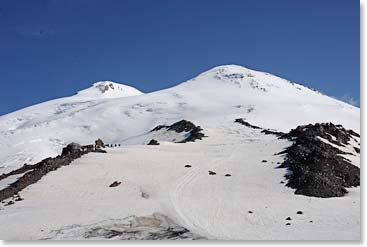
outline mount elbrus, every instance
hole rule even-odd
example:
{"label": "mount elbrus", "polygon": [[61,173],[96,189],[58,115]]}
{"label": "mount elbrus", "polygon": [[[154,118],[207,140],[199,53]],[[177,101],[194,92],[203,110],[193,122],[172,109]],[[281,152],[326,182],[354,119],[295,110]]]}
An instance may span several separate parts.
{"label": "mount elbrus", "polygon": [[[174,87],[146,94],[132,87],[108,81],[98,82],[74,95],[41,103],[0,117],[0,196],[0,222],[0,238],[5,239],[232,239],[346,239],[355,240],[360,238],[360,109],[322,94],[317,91],[270,74],[235,65],[226,65],[216,67]],[[20,227],[27,221],[27,229]],[[94,141],[99,138],[98,146]]]}

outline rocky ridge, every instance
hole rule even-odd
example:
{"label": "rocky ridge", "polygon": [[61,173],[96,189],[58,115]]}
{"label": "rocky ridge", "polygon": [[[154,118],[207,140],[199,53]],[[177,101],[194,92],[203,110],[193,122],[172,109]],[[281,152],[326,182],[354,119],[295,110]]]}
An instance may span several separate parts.
{"label": "rocky ridge", "polygon": [[[299,126],[288,133],[284,133],[262,128],[251,124],[243,119],[236,119],[235,122],[250,128],[261,130],[261,133],[275,135],[282,139],[287,139],[293,142],[293,144],[276,155],[285,155],[285,161],[277,168],[287,168],[289,172],[284,176],[289,180],[285,185],[294,189],[296,194],[324,198],[344,196],[348,192],[346,188],[354,187],[360,185],[360,168],[352,164],[351,161],[342,156],[346,154],[355,155],[354,153],[346,152],[336,147],[345,147],[352,144],[348,143],[353,139],[357,144],[360,135],[354,131],[345,129],[342,125],[335,125],[332,123],[319,123]],[[360,153],[360,148],[353,146],[355,153]]]}
{"label": "rocky ridge", "polygon": [[352,154],[343,151],[319,139],[321,137],[338,146],[346,146],[352,138],[358,138],[360,135],[353,131],[344,129],[341,125],[335,125],[331,123],[318,123],[313,125],[299,126],[281,137],[293,141],[292,145],[284,150],[281,154],[285,154],[285,160],[280,166],[280,168],[286,168],[291,171],[286,177],[288,181],[286,185],[297,190],[294,193],[310,196],[326,198],[331,197],[339,197],[344,196],[348,192],[346,188],[360,186],[360,169],[352,164],[351,161],[340,155],[347,154]]}
{"label": "rocky ridge", "polygon": [[202,131],[204,130],[199,126],[197,126],[191,122],[186,120],[183,120],[176,122],[171,125],[159,125],[152,129],[151,132],[159,131],[160,130],[165,129],[168,131],[174,131],[178,133],[186,132],[188,133],[187,137],[183,140],[176,142],[178,143],[195,142],[196,140],[200,140],[204,137],[206,137],[204,133]]}

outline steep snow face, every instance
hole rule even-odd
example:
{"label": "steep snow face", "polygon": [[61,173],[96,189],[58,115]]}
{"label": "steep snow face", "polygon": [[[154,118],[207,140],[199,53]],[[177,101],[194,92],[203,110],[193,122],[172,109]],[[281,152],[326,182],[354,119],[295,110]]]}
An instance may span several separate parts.
{"label": "steep snow face", "polygon": [[77,93],[77,96],[82,97],[97,99],[98,98],[116,98],[134,96],[143,94],[143,93],[136,89],[132,87],[125,85],[109,81],[100,81],[102,82],[97,82],[92,85],[92,87],[82,90]]}
{"label": "steep snow face", "polygon": [[[268,73],[253,70],[237,65],[224,65],[212,69],[176,87],[172,90],[180,90],[181,95],[185,93],[197,98],[204,105],[214,107],[213,112],[225,114],[234,113],[241,114],[252,123],[258,126],[275,129],[286,132],[295,127],[303,123],[328,122],[340,123],[348,128],[353,129],[359,132],[360,110],[353,106],[325,95],[315,90]],[[233,109],[237,107],[237,111]]]}
{"label": "steep snow face", "polygon": [[171,124],[183,119],[191,121],[205,129],[215,129],[229,126],[237,118],[242,118],[254,125],[264,128],[287,132],[296,126],[319,122],[331,122],[342,125],[359,133],[360,127],[360,109],[329,97],[303,86],[264,72],[260,72],[235,65],[227,65],[216,67],[172,88],[142,95],[138,90],[129,87],[109,82],[96,83],[93,87],[82,91],[74,96],[50,101],[40,104],[0,117],[0,167],[0,173],[21,165],[26,162],[34,163],[45,157],[58,155],[61,151],[62,147],[73,141],[83,144],[90,144],[99,137],[107,143],[140,144],[150,141],[139,138],[148,133],[153,127],[163,124]]}

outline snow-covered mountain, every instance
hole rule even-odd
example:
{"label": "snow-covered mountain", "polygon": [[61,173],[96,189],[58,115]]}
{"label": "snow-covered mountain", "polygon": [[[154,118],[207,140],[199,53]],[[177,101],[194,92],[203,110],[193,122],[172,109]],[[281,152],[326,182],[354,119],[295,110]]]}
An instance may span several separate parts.
{"label": "snow-covered mountain", "polygon": [[98,99],[105,98],[119,98],[140,95],[144,94],[143,93],[136,89],[132,87],[125,85],[124,85],[109,81],[100,81],[102,82],[97,82],[92,85],[92,87],[82,90],[77,93],[77,97],[78,96],[82,98]]}
{"label": "snow-covered mountain", "polygon": [[[225,65],[216,67],[174,87],[159,91],[145,94],[134,88],[112,82],[99,82],[73,96],[53,100],[26,108],[0,117],[0,174],[21,167],[24,163],[33,164],[47,157],[59,155],[63,147],[72,142],[91,144],[98,138],[109,144],[120,144],[119,148],[107,148],[107,154],[89,154],[74,163],[51,173],[22,193],[25,200],[13,207],[8,207],[0,215],[0,221],[7,219],[5,212],[19,214],[12,220],[6,220],[6,228],[0,226],[0,236],[9,239],[16,239],[19,221],[30,220],[33,226],[22,233],[28,238],[36,239],[45,238],[80,238],[88,227],[109,224],[103,220],[120,219],[132,216],[141,217],[149,215],[149,223],[156,222],[155,213],[166,215],[179,225],[204,238],[225,239],[358,239],[360,235],[360,225],[359,188],[351,188],[347,197],[330,199],[312,198],[294,194],[294,190],[280,183],[288,172],[284,169],[275,169],[283,160],[284,156],[274,155],[292,144],[289,140],[279,140],[276,136],[262,134],[261,129],[268,129],[285,133],[300,125],[328,122],[341,125],[360,134],[360,109],[311,89],[268,73],[253,70],[237,65]],[[169,132],[169,126],[183,118],[200,126],[207,137],[194,143],[177,143],[187,136],[187,130],[179,133]],[[345,155],[355,166],[359,166],[359,154],[352,148],[358,146],[357,139],[351,145],[344,147]],[[235,123],[235,119],[243,119],[260,129],[254,129]],[[112,191],[107,184],[120,179],[123,184]],[[160,142],[161,146],[145,146],[153,138]],[[288,216],[293,219],[291,228],[283,222]],[[5,186],[15,179],[0,181],[0,186]],[[159,125],[167,126],[152,132]],[[208,175],[208,171],[215,172],[216,176]],[[78,224],[78,229],[69,227]],[[301,209],[303,215],[295,213]]]}
{"label": "snow-covered mountain", "polygon": [[183,119],[188,119],[204,127],[209,128],[226,125],[235,119],[244,117],[250,122],[256,125],[281,131],[287,131],[299,125],[318,122],[328,122],[339,123],[348,128],[359,132],[360,110],[353,106],[324,95],[303,86],[264,72],[255,71],[236,65],[227,65],[216,67],[172,88],[151,93],[143,94],[138,90],[131,87],[111,82],[97,82],[90,88],[80,91],[74,96],[53,100],[23,109],[0,117],[0,146],[1,150],[0,159],[1,168],[20,166],[26,163],[34,163],[46,157],[58,155],[64,145],[73,141],[84,143],[90,143],[97,138],[101,138],[109,143],[131,143],[135,136],[143,135],[156,125],[170,123]]}

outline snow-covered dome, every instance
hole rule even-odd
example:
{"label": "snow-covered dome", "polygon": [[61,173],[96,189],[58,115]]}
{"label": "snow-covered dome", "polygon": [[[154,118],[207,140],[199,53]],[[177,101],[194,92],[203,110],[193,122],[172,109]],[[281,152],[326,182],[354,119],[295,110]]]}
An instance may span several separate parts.
{"label": "snow-covered dome", "polygon": [[142,95],[143,93],[137,89],[133,87],[122,84],[117,83],[110,81],[101,81],[95,83],[89,88],[82,90],[77,93],[77,96],[83,97],[94,98],[116,98],[134,96],[138,95]]}

